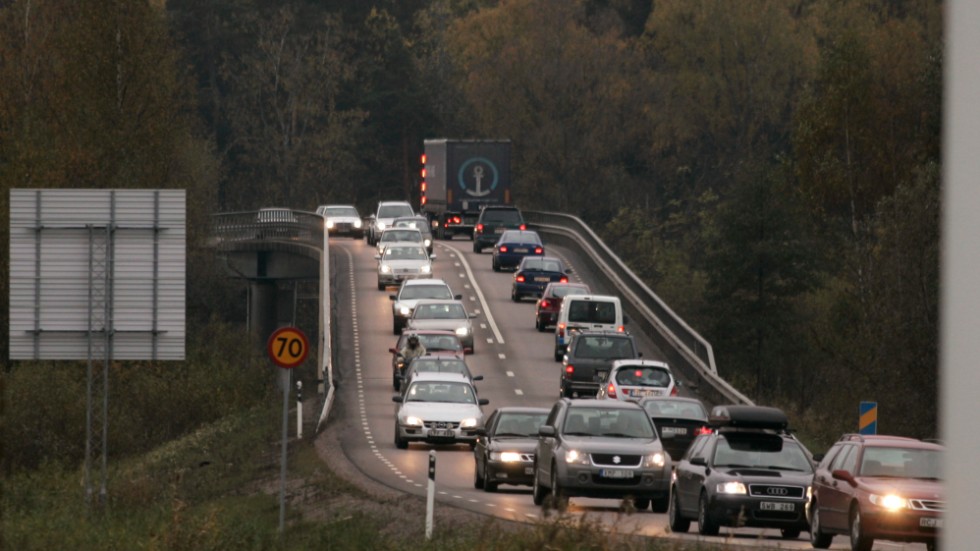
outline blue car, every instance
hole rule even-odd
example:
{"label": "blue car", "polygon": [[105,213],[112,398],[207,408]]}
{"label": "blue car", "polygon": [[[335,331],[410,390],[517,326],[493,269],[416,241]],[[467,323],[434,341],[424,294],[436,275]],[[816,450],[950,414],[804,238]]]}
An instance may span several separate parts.
{"label": "blue car", "polygon": [[493,249],[492,258],[492,268],[496,273],[504,269],[515,269],[526,256],[544,256],[544,248],[541,240],[537,232],[526,230],[508,230],[501,234]]}
{"label": "blue car", "polygon": [[567,275],[571,273],[571,269],[566,269],[561,259],[553,257],[542,257],[530,256],[523,259],[517,269],[513,279],[511,299],[515,302],[519,302],[526,296],[541,297],[546,286],[552,282],[568,283]]}

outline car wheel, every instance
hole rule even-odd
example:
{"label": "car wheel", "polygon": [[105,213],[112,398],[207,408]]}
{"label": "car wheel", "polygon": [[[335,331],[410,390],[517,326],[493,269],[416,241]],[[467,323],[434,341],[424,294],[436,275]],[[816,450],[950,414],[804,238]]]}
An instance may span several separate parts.
{"label": "car wheel", "polygon": [[393,325],[393,334],[395,335],[399,335],[401,330],[401,329],[400,325],[396,322],[394,322]]}
{"label": "car wheel", "polygon": [[382,291],[386,289],[386,285],[380,281],[377,284],[377,289],[380,291]]}
{"label": "car wheel", "polygon": [[535,327],[539,332],[543,332],[545,330],[544,329],[541,318],[538,316],[536,316],[535,321]]}
{"label": "car wheel", "polygon": [[651,499],[651,503],[652,511],[656,513],[666,513],[669,507],[670,498],[669,493],[667,496],[655,498]]}
{"label": "car wheel", "polygon": [[554,352],[554,360],[557,361],[561,361],[563,355],[560,350],[556,347],[555,351]]}
{"label": "car wheel", "polygon": [[495,272],[500,272],[501,270],[500,266],[495,259],[492,262],[492,270]]}
{"label": "car wheel", "polygon": [[393,377],[393,387],[396,391],[400,390],[400,381],[398,377]]}
{"label": "car wheel", "polygon": [[485,473],[484,490],[491,493],[496,492],[498,487],[498,483],[490,479],[490,477]]}
{"label": "car wheel", "polygon": [[870,551],[874,542],[873,538],[864,535],[863,531],[861,515],[859,507],[856,504],[852,509],[850,516],[850,541],[852,551]]}
{"label": "car wheel", "polygon": [[480,474],[479,461],[477,461],[474,470],[475,474],[474,479],[474,488],[479,489],[483,489],[485,482],[484,478]]}
{"label": "car wheel", "polygon": [[474,240],[473,248],[473,252],[476,253],[482,253],[482,247],[480,247]]}
{"label": "car wheel", "polygon": [[781,535],[783,539],[787,539],[789,540],[798,538],[802,530],[799,528],[782,528],[781,531]]}
{"label": "car wheel", "polygon": [[400,437],[397,424],[396,422],[395,431],[394,442],[397,449],[403,450],[408,448],[408,441]]}
{"label": "car wheel", "polygon": [[521,297],[520,295],[516,293],[516,290],[512,290],[511,298],[513,302],[519,302],[521,301]]}
{"label": "car wheel", "polygon": [[551,476],[551,492],[553,508],[559,512],[563,512],[567,509],[568,503],[568,497],[562,489],[558,480],[556,465],[552,465]]}
{"label": "car wheel", "polygon": [[669,524],[671,531],[677,533],[687,533],[690,527],[690,520],[683,517],[680,510],[679,499],[676,493],[676,488],[671,493],[672,497],[670,498],[668,512],[667,510]]}
{"label": "car wheel", "polygon": [[532,500],[535,505],[539,506],[543,505],[547,493],[544,488],[540,484],[536,464],[534,468],[535,475],[532,484]]}
{"label": "car wheel", "polygon": [[634,498],[633,502],[634,504],[634,508],[638,511],[644,511],[649,507],[650,503],[650,499],[646,498]]}
{"label": "car wheel", "polygon": [[833,535],[825,533],[821,530],[821,528],[819,509],[816,503],[812,503],[812,514],[810,534],[810,541],[813,548],[822,549],[828,549],[832,543]]}
{"label": "car wheel", "polygon": [[706,493],[702,491],[699,501],[698,516],[699,530],[699,534],[707,536],[714,536],[719,534],[719,524],[713,520],[710,515],[708,497]]}

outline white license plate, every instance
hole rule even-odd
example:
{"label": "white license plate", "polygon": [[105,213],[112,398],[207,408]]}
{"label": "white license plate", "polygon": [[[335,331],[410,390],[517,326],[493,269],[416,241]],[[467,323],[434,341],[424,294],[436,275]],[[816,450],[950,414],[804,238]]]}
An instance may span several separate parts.
{"label": "white license plate", "polygon": [[499,228],[495,228],[494,233],[497,234],[503,234],[506,229],[507,228],[500,227]]}
{"label": "white license plate", "polygon": [[668,434],[677,435],[687,435],[687,428],[683,427],[662,427],[661,432],[664,435]]}
{"label": "white license plate", "polygon": [[920,527],[933,528],[943,528],[943,519],[939,518],[920,518]]}
{"label": "white license plate", "polygon": [[795,510],[795,503],[767,502],[760,502],[760,510],[771,511],[778,511],[791,512]]}
{"label": "white license plate", "polygon": [[539,282],[550,282],[550,277],[543,276],[539,276],[534,278],[534,281]]}
{"label": "white license plate", "polygon": [[633,478],[635,473],[631,470],[621,469],[602,469],[600,472],[600,476],[607,478],[622,479],[626,479]]}
{"label": "white license plate", "polygon": [[454,437],[454,433],[452,429],[431,429],[429,432],[429,436],[439,438],[450,438]]}
{"label": "white license plate", "polygon": [[526,248],[515,248],[514,251],[516,253],[528,253],[529,250]]}

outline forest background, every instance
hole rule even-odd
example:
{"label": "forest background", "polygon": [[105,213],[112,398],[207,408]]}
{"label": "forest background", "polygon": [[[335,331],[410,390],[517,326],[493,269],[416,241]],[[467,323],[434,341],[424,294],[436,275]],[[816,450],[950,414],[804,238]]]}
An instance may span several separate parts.
{"label": "forest background", "polygon": [[[877,401],[880,431],[919,437],[937,437],[940,155],[943,70],[942,3],[936,0],[333,0],[9,0],[0,7],[0,348],[9,351],[9,190],[13,188],[179,188],[188,190],[188,359],[180,364],[117,369],[114,407],[127,411],[110,447],[117,454],[142,452],[269,394],[269,380],[241,377],[243,289],[227,281],[205,244],[210,214],[278,206],[311,211],[326,203],[351,203],[369,214],[378,200],[407,199],[418,205],[418,161],[424,138],[511,138],[516,202],[520,208],[571,213],[588,222],[636,273],[714,347],[720,374],[757,402],[783,407],[812,444],[823,446],[856,427],[860,400]],[[4,472],[29,470],[52,461],[76,464],[83,458],[84,384],[77,366],[12,361],[2,353]]]}

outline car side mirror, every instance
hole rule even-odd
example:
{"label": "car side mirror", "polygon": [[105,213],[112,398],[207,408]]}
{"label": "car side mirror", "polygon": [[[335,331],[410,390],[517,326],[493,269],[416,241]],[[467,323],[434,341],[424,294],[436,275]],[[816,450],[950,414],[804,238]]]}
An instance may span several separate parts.
{"label": "car side mirror", "polygon": [[694,457],[689,460],[692,465],[707,466],[707,463],[706,458],[702,457],[698,456],[700,457]]}
{"label": "car side mirror", "polygon": [[483,437],[487,436],[487,432],[485,427],[478,427],[474,432],[479,436],[483,436]]}
{"label": "car side mirror", "polygon": [[389,295],[389,299],[393,301],[396,301],[397,299],[397,295],[395,294],[391,294],[393,295]]}
{"label": "car side mirror", "polygon": [[483,381],[484,379],[485,378],[481,375],[477,375],[472,378],[473,381]]}
{"label": "car side mirror", "polygon": [[565,274],[572,274],[573,272],[574,271],[570,268],[569,268],[564,271]]}
{"label": "car side mirror", "polygon": [[436,253],[429,256],[430,260],[435,260],[437,257]]}
{"label": "car side mirror", "polygon": [[389,348],[388,351],[393,354],[397,354],[398,352],[398,350],[396,348],[392,347],[393,348]]}
{"label": "car side mirror", "polygon": [[851,473],[845,470],[841,469],[836,470],[832,471],[831,476],[835,479],[844,481],[851,485],[856,487],[857,483],[855,479]]}
{"label": "car side mirror", "polygon": [[392,401],[398,403],[403,403],[404,399],[403,396],[399,395],[394,395],[396,396],[392,396]]}
{"label": "car side mirror", "polygon": [[544,437],[554,437],[556,434],[556,430],[554,426],[545,425],[540,427],[539,426],[538,435]]}
{"label": "car side mirror", "polygon": [[456,294],[455,296],[454,294],[454,299],[457,300],[462,300],[462,294]]}
{"label": "car side mirror", "polygon": [[821,453],[817,454],[815,454],[812,459],[812,462],[817,463],[821,462],[825,456],[825,454]]}
{"label": "car side mirror", "polygon": [[482,398],[478,400],[479,405],[482,406],[487,405],[490,403],[489,399],[484,399]]}

